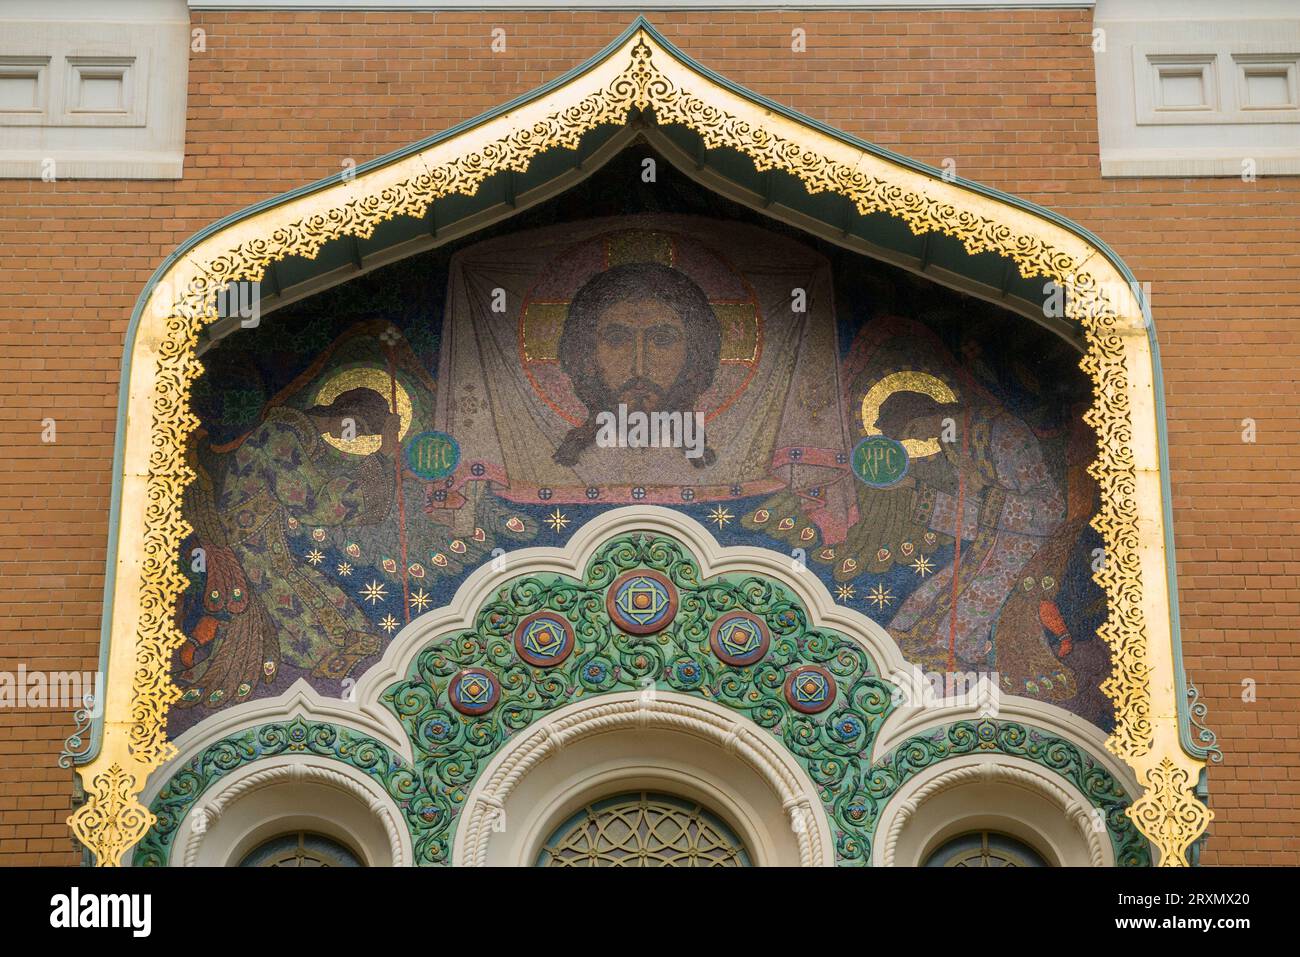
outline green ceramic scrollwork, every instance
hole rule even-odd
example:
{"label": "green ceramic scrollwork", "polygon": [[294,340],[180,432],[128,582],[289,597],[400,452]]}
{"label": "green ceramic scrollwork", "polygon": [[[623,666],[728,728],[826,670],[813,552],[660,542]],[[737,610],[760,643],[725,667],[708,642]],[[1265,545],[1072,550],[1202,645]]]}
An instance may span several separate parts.
{"label": "green ceramic scrollwork", "polygon": [[[402,810],[419,865],[448,864],[457,820],[475,780],[507,740],[545,715],[578,699],[653,687],[706,698],[742,714],[777,738],[812,778],[831,822],[839,864],[868,864],[879,811],[912,775],[948,758],[986,749],[1029,759],[1065,778],[1102,810],[1118,860],[1125,865],[1150,863],[1145,843],[1123,811],[1128,802],[1120,785],[1093,759],[1067,741],[1016,723],[960,722],[912,738],[873,764],[870,757],[879,728],[892,709],[894,691],[860,643],[841,633],[812,625],[807,608],[785,584],[761,574],[703,577],[692,553],[673,537],[648,533],[617,536],[598,549],[579,579],[551,573],[521,575],[503,584],[476,612],[471,629],[437,638],[417,654],[406,676],[386,689],[381,699],[399,720],[413,748],[413,767],[376,740],[345,727],[299,721],[261,725],[219,741],[174,773],[152,805],[159,821],[135,852],[137,864],[166,864],[178,826],[205,790],[234,768],[295,750],[346,763],[375,779]],[[675,612],[659,631],[636,636],[613,626],[606,602],[609,586],[631,570],[655,573],[676,600]],[[770,646],[761,659],[743,668],[725,663],[710,650],[709,633],[720,617],[736,610],[755,616],[770,633]],[[514,638],[521,621],[540,612],[561,616],[573,629],[574,649],[551,668],[529,664],[517,653]],[[835,704],[818,714],[804,714],[790,705],[783,690],[789,672],[803,665],[820,665],[835,679]],[[489,712],[473,717],[457,711],[447,699],[452,677],[470,666],[488,671],[499,682],[500,698]]]}

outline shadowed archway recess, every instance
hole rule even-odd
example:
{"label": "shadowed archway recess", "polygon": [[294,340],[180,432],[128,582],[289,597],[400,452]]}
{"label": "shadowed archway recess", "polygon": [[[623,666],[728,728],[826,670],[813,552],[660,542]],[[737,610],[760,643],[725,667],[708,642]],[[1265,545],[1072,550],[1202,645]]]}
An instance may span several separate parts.
{"label": "shadowed archway recess", "polygon": [[[693,156],[700,180],[764,208],[781,205],[785,219],[1028,315],[1079,346],[1095,392],[1086,420],[1098,435],[1098,456],[1089,470],[1100,486],[1101,510],[1092,523],[1105,541],[1105,560],[1094,576],[1107,595],[1108,617],[1100,632],[1115,663],[1103,690],[1115,702],[1116,724],[1107,747],[1132,767],[1144,792],[1128,812],[1167,865],[1181,865],[1212,816],[1195,792],[1205,755],[1189,739],[1178,637],[1159,365],[1153,330],[1131,275],[1116,256],[1083,229],[1023,201],[960,181],[854,139],[734,86],[678,51],[641,18],[601,53],[551,84],[427,141],[219,221],[190,239],[159,267],[138,301],[128,335],[120,398],[102,656],[107,675],[102,721],[74,737],[86,797],[68,823],[100,864],[115,865],[155,822],[139,799],[150,774],[176,752],[166,735],[166,714],[180,694],[169,675],[169,657],[182,640],[171,611],[186,581],[177,568],[177,551],[189,528],[181,514],[182,492],[193,476],[185,460],[187,438],[198,422],[189,405],[190,386],[201,371],[201,341],[220,336],[215,294],[234,281],[262,281],[273,306],[512,213],[528,196],[528,176],[544,179],[550,196],[631,130],[651,138],[676,163]],[[1066,290],[1064,323],[1045,322],[1034,294],[1049,280]]]}

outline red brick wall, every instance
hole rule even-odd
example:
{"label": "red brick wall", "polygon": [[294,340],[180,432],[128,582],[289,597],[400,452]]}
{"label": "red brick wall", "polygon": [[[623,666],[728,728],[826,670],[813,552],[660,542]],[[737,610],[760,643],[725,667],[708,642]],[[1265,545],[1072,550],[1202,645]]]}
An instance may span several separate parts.
{"label": "red brick wall", "polygon": [[[1152,288],[1166,376],[1184,646],[1189,673],[1200,686],[1227,759],[1209,775],[1216,813],[1205,863],[1300,863],[1300,741],[1293,724],[1300,707],[1299,558],[1289,536],[1300,518],[1291,498],[1300,457],[1295,386],[1300,312],[1300,179],[1100,179],[1089,12],[1024,10],[1013,12],[655,13],[654,23],[686,52],[735,81],[857,136],[936,165],[951,156],[961,174],[1056,209],[1100,234]],[[185,179],[154,182],[0,180],[0,487],[0,669],[94,669],[97,658],[117,387],[126,326],[137,294],[156,265],[192,232],[233,210],[385,153],[495,106],[575,66],[619,33],[632,17],[626,12],[448,13],[196,13],[208,50],[191,55]],[[0,710],[0,863],[71,863],[76,859],[64,820],[70,809],[73,775],[55,762],[73,722],[67,712]],[[507,29],[507,52],[489,54],[490,29]],[[42,418],[58,420],[58,443],[40,442]],[[1258,421],[1258,443],[1241,443],[1241,419]],[[791,29],[807,30],[807,53],[790,52]],[[1243,678],[1257,681],[1257,702],[1241,701]]]}

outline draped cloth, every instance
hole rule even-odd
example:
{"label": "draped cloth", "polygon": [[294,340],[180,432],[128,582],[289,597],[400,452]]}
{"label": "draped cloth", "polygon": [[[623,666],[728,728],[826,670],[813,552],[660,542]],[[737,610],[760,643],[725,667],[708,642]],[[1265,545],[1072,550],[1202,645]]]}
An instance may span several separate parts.
{"label": "draped cloth", "polygon": [[[833,283],[829,261],[804,245],[753,226],[689,216],[655,215],[603,218],[512,234],[463,249],[451,261],[439,367],[435,428],[453,435],[462,453],[455,473],[429,486],[428,510],[464,534],[473,526],[473,504],[487,487],[504,500],[520,503],[675,504],[720,501],[790,489],[800,496],[809,519],[820,526],[825,541],[841,541],[848,524],[853,492],[848,462],[849,435],[840,401]],[[711,387],[697,401],[713,463],[698,468],[677,448],[587,448],[573,467],[557,464],[552,457],[571,429],[596,410],[585,410],[560,366],[556,349],[569,301],[586,280],[604,270],[629,261],[656,261],[680,270],[702,287],[723,327],[722,357]]]}

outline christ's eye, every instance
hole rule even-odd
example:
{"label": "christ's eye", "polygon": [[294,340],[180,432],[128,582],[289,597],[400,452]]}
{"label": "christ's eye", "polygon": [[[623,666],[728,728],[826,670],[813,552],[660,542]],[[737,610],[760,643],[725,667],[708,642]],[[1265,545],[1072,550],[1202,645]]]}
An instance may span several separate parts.
{"label": "christ's eye", "polygon": [[655,347],[661,349],[670,349],[675,347],[681,342],[682,336],[681,330],[673,326],[661,325],[653,328],[650,335],[650,340]]}
{"label": "christ's eye", "polygon": [[628,327],[617,324],[611,324],[603,328],[600,333],[601,340],[606,345],[612,347],[624,347],[632,342],[634,334]]}

